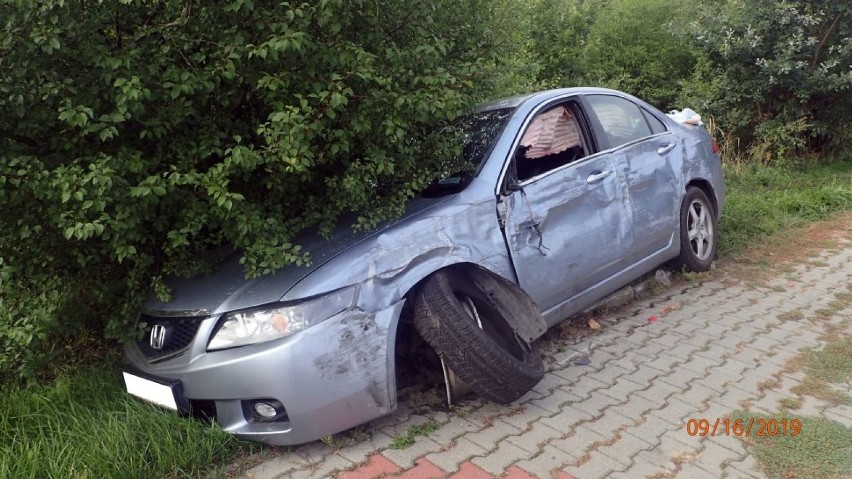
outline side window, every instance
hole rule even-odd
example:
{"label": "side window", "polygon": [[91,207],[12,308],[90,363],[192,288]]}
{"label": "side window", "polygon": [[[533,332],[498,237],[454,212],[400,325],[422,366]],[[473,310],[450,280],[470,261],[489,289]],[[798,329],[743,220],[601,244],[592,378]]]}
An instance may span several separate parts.
{"label": "side window", "polygon": [[651,130],[641,111],[637,105],[625,99],[609,95],[589,95],[587,98],[592,109],[600,122],[612,148],[652,135]]}
{"label": "side window", "polygon": [[642,112],[647,120],[653,134],[658,134],[666,132],[667,128],[663,122],[646,110],[642,108]]}
{"label": "side window", "polygon": [[587,155],[575,109],[572,104],[561,104],[538,114],[530,123],[520,142],[514,156],[518,180],[522,181],[575,161]]}

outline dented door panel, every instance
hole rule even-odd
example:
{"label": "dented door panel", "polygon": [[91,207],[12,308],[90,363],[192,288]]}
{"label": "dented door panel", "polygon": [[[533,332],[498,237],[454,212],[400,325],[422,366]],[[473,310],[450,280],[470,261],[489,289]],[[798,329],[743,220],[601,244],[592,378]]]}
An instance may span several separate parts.
{"label": "dented door panel", "polygon": [[[617,150],[623,166],[630,197],[636,220],[634,232],[635,244],[633,262],[637,261],[670,246],[676,239],[679,210],[678,193],[678,185],[672,163],[678,164],[681,151],[678,147],[678,138],[670,133],[649,138]],[[664,151],[661,155],[657,150]]]}
{"label": "dented door panel", "polygon": [[[599,155],[553,171],[549,175],[529,181],[522,189],[502,198],[507,206],[507,218],[505,232],[520,286],[545,310],[591,285],[608,277],[626,266],[626,257],[633,241],[633,217],[625,184],[614,157],[610,155]],[[588,179],[606,175],[590,184]]]}

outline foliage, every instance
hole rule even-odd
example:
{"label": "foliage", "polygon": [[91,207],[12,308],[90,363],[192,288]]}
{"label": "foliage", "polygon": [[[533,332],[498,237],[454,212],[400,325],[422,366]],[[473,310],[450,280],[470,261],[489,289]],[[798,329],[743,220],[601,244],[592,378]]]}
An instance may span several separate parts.
{"label": "foliage", "polygon": [[525,18],[525,35],[522,41],[522,51],[528,56],[527,65],[538,86],[559,87],[586,85],[610,87],[631,93],[664,109],[675,107],[684,82],[691,77],[700,53],[670,31],[679,19],[688,17],[693,7],[686,3],[669,0],[610,0],[603,2],[588,2],[573,0],[538,0],[530,3]]}
{"label": "foliage", "polygon": [[524,67],[528,70],[532,83],[540,89],[577,86],[583,82],[585,75],[583,55],[590,27],[593,21],[595,10],[591,4],[570,0],[534,0],[526,6],[527,10],[521,16],[523,23],[522,32],[518,39],[524,62]]}
{"label": "foliage", "polygon": [[362,229],[400,212],[405,201],[430,181],[444,150],[427,139],[435,124],[457,114],[489,88],[501,49],[500,3],[481,0],[439,1],[425,5],[413,0],[382,5],[363,0],[331,0],[260,7],[250,0],[237,0],[221,6],[172,1],[127,0],[112,2],[25,0],[0,4],[0,204],[0,256],[4,275],[0,308],[0,350],[9,355],[0,364],[0,376],[18,370],[26,358],[15,355],[44,341],[61,317],[64,329],[106,330],[110,337],[126,335],[140,299],[152,289],[166,297],[161,277],[199,272],[233,247],[241,253],[248,275],[264,274],[288,264],[310,261],[294,239],[299,232],[313,227],[327,233],[341,215],[353,213]]}
{"label": "foliage", "polygon": [[730,0],[706,4],[700,16],[691,23],[691,36],[709,59],[702,74],[709,110],[723,128],[742,140],[752,155],[765,162],[777,160],[810,149],[841,148],[848,145],[852,139],[848,125],[852,118],[852,69],[852,4],[844,2],[769,0]]}
{"label": "foliage", "polygon": [[584,51],[585,75],[586,83],[619,89],[635,95],[664,110],[676,108],[683,82],[691,77],[698,54],[689,43],[670,33],[671,28],[680,28],[677,24],[690,15],[692,7],[691,3],[668,0],[608,0],[599,10],[589,32],[588,43]]}

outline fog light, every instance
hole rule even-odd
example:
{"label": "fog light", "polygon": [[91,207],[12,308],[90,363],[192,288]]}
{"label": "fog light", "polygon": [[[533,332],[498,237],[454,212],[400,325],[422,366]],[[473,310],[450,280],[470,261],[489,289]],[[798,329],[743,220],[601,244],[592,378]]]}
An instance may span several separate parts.
{"label": "fog light", "polygon": [[283,405],[280,401],[270,398],[261,398],[263,399],[248,400],[242,401],[242,407],[245,418],[250,422],[280,422],[289,420],[285,409]]}
{"label": "fog light", "polygon": [[258,402],[254,404],[253,409],[257,415],[264,419],[271,419],[275,417],[278,413],[273,405],[265,402]]}

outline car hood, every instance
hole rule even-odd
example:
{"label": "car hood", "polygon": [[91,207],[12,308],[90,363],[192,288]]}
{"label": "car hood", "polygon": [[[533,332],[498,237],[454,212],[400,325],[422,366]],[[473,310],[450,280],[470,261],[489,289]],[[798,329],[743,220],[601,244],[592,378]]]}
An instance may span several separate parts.
{"label": "car hood", "polygon": [[285,267],[274,273],[246,280],[245,269],[239,262],[240,253],[233,254],[219,265],[213,273],[189,278],[169,278],[166,282],[172,292],[172,300],[168,302],[159,301],[156,297],[150,298],[143,307],[143,312],[152,316],[191,317],[216,315],[231,311],[254,307],[278,301],[303,278],[346,250],[377,235],[384,231],[448,200],[455,195],[450,195],[440,198],[418,198],[411,200],[400,218],[380,225],[376,229],[354,232],[351,220],[342,219],[329,238],[324,240],[315,230],[302,234],[295,239],[296,244],[302,245],[304,251],[310,255],[310,263],[306,265]]}

